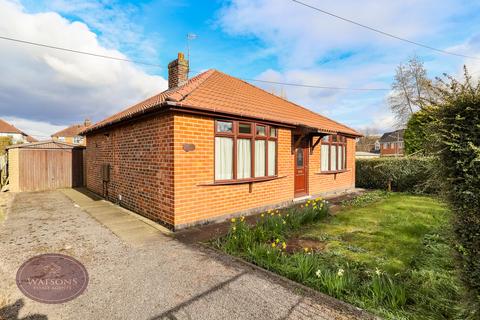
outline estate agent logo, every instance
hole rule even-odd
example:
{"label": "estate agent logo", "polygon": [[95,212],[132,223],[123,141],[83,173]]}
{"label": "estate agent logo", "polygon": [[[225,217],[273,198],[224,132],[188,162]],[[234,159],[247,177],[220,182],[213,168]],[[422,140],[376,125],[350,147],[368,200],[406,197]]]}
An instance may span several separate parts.
{"label": "estate agent logo", "polygon": [[43,254],[32,258],[25,262],[19,269],[16,276],[16,282],[19,289],[28,297],[39,302],[52,304],[63,303],[71,300],[82,294],[88,284],[88,274],[85,268],[80,262],[73,258],[65,255],[57,254]]}

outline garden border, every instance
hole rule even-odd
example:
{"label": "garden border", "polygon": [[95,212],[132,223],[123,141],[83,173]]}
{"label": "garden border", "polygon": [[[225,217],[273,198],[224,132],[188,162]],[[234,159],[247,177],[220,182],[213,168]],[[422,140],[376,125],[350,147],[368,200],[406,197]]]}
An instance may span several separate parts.
{"label": "garden border", "polygon": [[238,264],[240,264],[251,268],[265,275],[275,282],[285,287],[289,287],[301,291],[301,295],[319,299],[327,306],[344,314],[353,316],[357,319],[376,319],[380,320],[383,319],[370,313],[363,309],[362,309],[313,289],[273,272],[258,266],[241,258],[228,254],[209,245],[209,244],[200,242],[192,243],[192,245],[199,247],[203,252],[208,251],[215,254],[217,258],[227,258]]}

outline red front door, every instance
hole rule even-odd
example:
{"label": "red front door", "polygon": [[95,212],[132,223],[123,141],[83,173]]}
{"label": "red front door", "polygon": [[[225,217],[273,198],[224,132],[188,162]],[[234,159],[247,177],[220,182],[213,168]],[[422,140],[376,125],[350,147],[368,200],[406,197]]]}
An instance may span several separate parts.
{"label": "red front door", "polygon": [[294,193],[295,197],[303,196],[308,194],[308,172],[307,168],[308,164],[308,148],[300,147],[295,150],[294,163],[295,169],[294,167],[295,172],[294,183]]}

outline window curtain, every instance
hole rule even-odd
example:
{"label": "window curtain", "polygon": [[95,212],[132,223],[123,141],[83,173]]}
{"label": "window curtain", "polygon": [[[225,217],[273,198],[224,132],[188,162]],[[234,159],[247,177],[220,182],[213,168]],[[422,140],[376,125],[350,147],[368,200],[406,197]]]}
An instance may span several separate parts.
{"label": "window curtain", "polygon": [[237,142],[237,179],[251,178],[251,139],[238,139]]}
{"label": "window curtain", "polygon": [[331,168],[332,172],[333,170],[337,170],[337,153],[337,149],[336,145],[331,145],[330,148],[331,166],[330,170]]}
{"label": "window curtain", "polygon": [[268,174],[269,176],[273,176],[275,175],[276,163],[276,142],[274,141],[268,141]]}
{"label": "window curtain", "polygon": [[321,171],[328,171],[329,169],[328,164],[329,166],[329,145],[321,145]]}
{"label": "window curtain", "polygon": [[224,137],[215,137],[215,180],[227,180],[233,178],[233,139]]}
{"label": "window curtain", "polygon": [[265,148],[266,144],[265,145],[265,140],[255,140],[255,177],[261,177],[265,176],[265,158],[266,152]]}
{"label": "window curtain", "polygon": [[338,146],[338,170],[342,170],[344,169],[343,164],[344,163],[343,160],[343,146]]}

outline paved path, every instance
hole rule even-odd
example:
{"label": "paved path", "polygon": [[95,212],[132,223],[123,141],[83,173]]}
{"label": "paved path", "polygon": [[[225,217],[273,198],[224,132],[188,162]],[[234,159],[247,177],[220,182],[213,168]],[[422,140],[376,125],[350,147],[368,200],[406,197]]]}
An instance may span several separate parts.
{"label": "paved path", "polygon": [[[149,234],[139,240],[136,236],[128,237],[125,227],[109,230],[98,220],[87,213],[90,199],[75,205],[63,192],[17,193],[4,221],[0,223],[0,318],[15,319],[62,319],[252,319],[357,319],[359,315],[351,310],[347,312],[343,304],[318,295],[301,295],[298,289],[283,281],[209,250],[202,250],[197,246],[184,244],[152,228],[147,228]],[[90,275],[90,281],[87,290],[75,300],[59,305],[42,304],[24,297],[16,287],[15,275],[18,268],[26,259],[42,253],[61,253],[73,256],[85,265]],[[131,229],[132,233],[138,232],[139,222],[134,218],[131,223],[138,225]]]}
{"label": "paved path", "polygon": [[172,234],[170,230],[152,221],[103,199],[85,189],[64,189],[60,191],[66,195],[79,207],[88,213],[96,220],[106,227],[122,240],[132,246],[139,247],[147,244],[165,239],[164,234]]}

